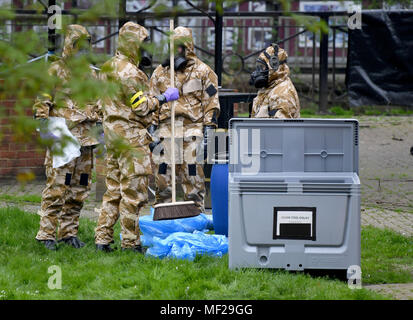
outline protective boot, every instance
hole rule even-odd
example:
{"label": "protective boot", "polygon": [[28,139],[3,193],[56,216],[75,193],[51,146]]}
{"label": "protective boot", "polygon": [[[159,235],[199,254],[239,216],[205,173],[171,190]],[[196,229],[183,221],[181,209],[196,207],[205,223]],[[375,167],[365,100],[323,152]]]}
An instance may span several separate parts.
{"label": "protective boot", "polygon": [[142,245],[137,245],[137,246],[130,248],[122,248],[122,251],[132,251],[136,253],[143,254],[145,254],[147,250],[148,249],[141,246]]}
{"label": "protective boot", "polygon": [[43,244],[46,248],[50,250],[55,251],[57,250],[57,242],[54,240],[40,240],[36,239],[38,242]]}
{"label": "protective boot", "polygon": [[96,250],[99,251],[108,252],[112,252],[116,250],[112,248],[111,248],[109,244],[96,244]]}
{"label": "protective boot", "polygon": [[85,246],[85,243],[81,241],[76,237],[66,237],[68,238],[64,238],[60,240],[59,241],[59,242],[63,242],[68,245],[72,246],[72,247],[77,249]]}

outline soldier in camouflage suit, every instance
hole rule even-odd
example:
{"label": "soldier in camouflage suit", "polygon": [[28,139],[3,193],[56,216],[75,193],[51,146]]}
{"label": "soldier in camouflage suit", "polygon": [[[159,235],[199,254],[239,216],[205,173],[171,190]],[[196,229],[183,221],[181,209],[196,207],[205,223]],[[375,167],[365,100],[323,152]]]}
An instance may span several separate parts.
{"label": "soldier in camouflage suit", "polygon": [[[81,146],[81,156],[58,168],[53,168],[51,151],[48,147],[45,160],[47,182],[42,194],[41,210],[39,212],[40,218],[40,228],[35,239],[44,243],[46,247],[52,250],[56,250],[56,230],[59,223],[58,234],[58,239],[76,248],[84,247],[84,243],[77,238],[80,211],[90,191],[91,175],[93,163],[93,147],[99,143],[90,133],[99,120],[98,108],[96,103],[89,103],[82,107],[78,106],[71,98],[70,90],[64,86],[71,78],[68,62],[81,48],[81,43],[85,46],[90,46],[90,35],[84,27],[79,25],[70,25],[67,29],[62,56],[62,59],[52,63],[49,69],[49,74],[58,77],[62,83],[51,93],[45,93],[37,99],[33,107],[35,119],[45,119],[49,117],[60,117],[65,118],[70,131],[77,139]],[[86,76],[97,77],[92,67],[90,73],[86,72]]]}
{"label": "soldier in camouflage suit", "polygon": [[[264,69],[268,70],[268,79],[264,87],[260,88],[254,101],[251,116],[253,118],[278,118],[282,119],[291,118],[300,118],[300,104],[296,90],[289,76],[290,72],[287,62],[287,54],[285,50],[274,45],[267,48],[257,59],[257,65],[261,68],[264,64]],[[270,60],[275,58],[274,57],[278,48],[278,63],[272,66]]]}
{"label": "soldier in camouflage suit", "polygon": [[[210,67],[198,59],[194,52],[192,29],[177,26],[174,31],[174,41],[178,56],[185,59],[185,63],[181,69],[177,68],[177,58],[175,58],[175,86],[180,90],[180,98],[175,103],[175,112],[176,126],[175,135],[177,139],[176,156],[176,175],[181,178],[185,201],[193,201],[204,212],[205,180],[203,169],[203,154],[199,157],[202,144],[206,129],[216,128],[216,123],[220,110],[218,95],[218,85],[217,76]],[[156,203],[171,202],[171,175],[170,158],[171,114],[171,104],[164,104],[155,114],[154,124],[157,128],[156,134],[162,142],[154,148],[153,157],[156,167],[155,178],[156,184]],[[168,62],[157,67],[151,77],[150,88],[153,94],[158,94],[167,88],[170,83],[170,68]]]}
{"label": "soldier in camouflage suit", "polygon": [[[149,144],[153,141],[146,128],[152,123],[153,112],[159,108],[160,104],[172,98],[166,93],[174,88],[167,90],[162,95],[152,96],[147,93],[148,76],[139,68],[142,58],[141,44],[148,38],[148,32],[144,27],[132,22],[127,22],[119,31],[118,48],[116,54],[102,66],[101,79],[119,84],[120,90],[116,98],[112,99],[107,97],[101,100],[103,115],[103,124],[107,149],[106,168],[107,172],[106,181],[107,190],[103,197],[103,201],[95,234],[96,249],[110,253],[113,249],[109,246],[113,241],[113,228],[120,215],[122,239],[121,245],[123,249],[131,249],[137,252],[143,252],[140,241],[138,218],[140,209],[147,204],[148,196],[148,176],[152,173],[151,166]],[[123,150],[119,150],[121,140],[130,147]]]}

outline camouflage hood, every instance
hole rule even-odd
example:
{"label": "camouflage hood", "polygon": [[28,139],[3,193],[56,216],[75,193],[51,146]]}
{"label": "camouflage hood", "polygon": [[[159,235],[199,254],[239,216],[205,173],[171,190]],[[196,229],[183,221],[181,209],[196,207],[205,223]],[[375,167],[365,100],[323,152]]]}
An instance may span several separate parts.
{"label": "camouflage hood", "polygon": [[[269,84],[269,87],[272,87],[283,81],[289,76],[290,72],[289,68],[286,62],[281,64],[282,61],[287,61],[288,56],[285,50],[281,48],[279,48],[278,53],[278,58],[280,62],[280,64],[278,70],[274,70],[269,64],[269,60],[264,53],[259,54],[259,59],[264,60],[267,65],[269,69],[269,76],[268,80]],[[269,46],[265,51],[270,57],[274,55],[274,50],[273,46]]]}
{"label": "camouflage hood", "polygon": [[66,30],[63,51],[61,56],[65,59],[75,54],[75,42],[82,38],[85,39],[90,39],[91,37],[86,28],[80,25],[72,24],[74,25],[69,25]]}
{"label": "camouflage hood", "polygon": [[194,51],[194,45],[192,33],[192,30],[188,28],[182,27],[178,27],[174,29],[174,36],[173,34],[174,43],[175,47],[181,44],[183,44],[186,48],[185,52],[185,56],[188,61],[191,62],[191,60],[195,60],[197,57]]}
{"label": "camouflage hood", "polygon": [[119,31],[118,46],[117,53],[121,53],[130,59],[134,64],[139,65],[140,59],[140,51],[141,43],[148,37],[148,33],[147,29],[133,22],[127,22],[121,27]]}

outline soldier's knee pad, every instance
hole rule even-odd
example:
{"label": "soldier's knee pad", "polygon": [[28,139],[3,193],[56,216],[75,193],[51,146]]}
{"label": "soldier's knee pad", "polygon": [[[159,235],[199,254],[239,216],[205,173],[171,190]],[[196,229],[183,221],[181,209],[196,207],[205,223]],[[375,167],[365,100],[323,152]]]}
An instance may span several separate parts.
{"label": "soldier's knee pad", "polygon": [[89,174],[83,173],[82,172],[80,176],[80,180],[79,184],[83,186],[88,186],[88,184]]}
{"label": "soldier's knee pad", "polygon": [[68,187],[71,183],[72,174],[70,173],[66,173],[65,180],[65,185],[68,185]]}
{"label": "soldier's knee pad", "polygon": [[196,164],[188,164],[188,170],[189,176],[195,176],[197,175]]}
{"label": "soldier's knee pad", "polygon": [[166,174],[167,170],[167,164],[165,163],[161,163],[159,166],[158,170],[158,174]]}

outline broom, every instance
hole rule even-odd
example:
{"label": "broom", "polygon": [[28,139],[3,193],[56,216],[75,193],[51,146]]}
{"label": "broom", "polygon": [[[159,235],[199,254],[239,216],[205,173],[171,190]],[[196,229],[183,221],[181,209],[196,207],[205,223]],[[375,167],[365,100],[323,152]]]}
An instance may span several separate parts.
{"label": "broom", "polygon": [[[153,220],[163,220],[176,219],[196,216],[200,214],[200,209],[196,206],[194,201],[188,201],[176,202],[176,198],[175,155],[175,101],[172,101],[171,112],[171,166],[172,172],[171,176],[172,184],[172,203],[165,203],[154,205],[154,215]],[[171,87],[174,87],[174,43],[172,35],[174,28],[174,20],[170,18],[170,77]]]}

